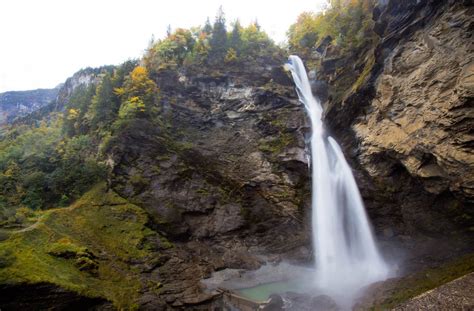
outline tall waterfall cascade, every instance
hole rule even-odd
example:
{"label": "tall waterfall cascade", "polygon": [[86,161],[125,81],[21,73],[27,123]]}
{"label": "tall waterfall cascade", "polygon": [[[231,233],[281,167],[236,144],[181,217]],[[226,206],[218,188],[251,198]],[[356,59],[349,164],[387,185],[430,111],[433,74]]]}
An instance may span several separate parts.
{"label": "tall waterfall cascade", "polygon": [[312,234],[315,257],[315,285],[324,290],[335,299],[352,299],[360,289],[371,283],[388,278],[390,269],[378,251],[365,210],[362,199],[350,167],[347,162],[339,145],[325,130],[322,120],[323,109],[319,100],[313,96],[305,68],[301,59],[297,56],[290,56],[287,67],[291,72],[300,101],[305,107],[310,118],[312,132],[310,144],[311,152],[312,188]]}

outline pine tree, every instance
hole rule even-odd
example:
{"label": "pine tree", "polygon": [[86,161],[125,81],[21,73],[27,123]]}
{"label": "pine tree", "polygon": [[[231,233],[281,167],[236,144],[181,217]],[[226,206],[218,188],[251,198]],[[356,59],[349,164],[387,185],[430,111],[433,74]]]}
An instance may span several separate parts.
{"label": "pine tree", "polygon": [[229,47],[239,54],[242,48],[242,42],[241,33],[242,27],[239,21],[240,20],[236,20],[233,26],[233,28],[230,37]]}
{"label": "pine tree", "polygon": [[210,54],[211,62],[218,62],[223,60],[226,54],[227,34],[224,13],[221,5],[217,13],[212,32],[212,36],[210,40],[210,47],[211,49]]}
{"label": "pine tree", "polygon": [[253,23],[258,31],[260,32],[261,31],[261,27],[260,24],[259,24],[257,19],[255,19],[254,23]]}
{"label": "pine tree", "polygon": [[209,19],[209,17],[208,17],[204,26],[202,30],[202,32],[206,34],[207,35],[211,35],[212,33],[212,29],[213,29]]}
{"label": "pine tree", "polygon": [[90,114],[90,124],[92,128],[100,128],[114,120],[115,116],[115,111],[114,94],[113,87],[110,74],[106,73],[101,82],[96,89],[96,93],[92,99],[91,109]]}

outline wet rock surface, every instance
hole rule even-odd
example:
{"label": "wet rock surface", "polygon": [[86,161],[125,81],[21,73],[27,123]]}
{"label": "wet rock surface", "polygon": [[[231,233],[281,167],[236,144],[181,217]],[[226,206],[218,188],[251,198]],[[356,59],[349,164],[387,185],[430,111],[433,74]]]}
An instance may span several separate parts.
{"label": "wet rock surface", "polygon": [[[471,129],[473,115],[472,104],[474,89],[471,82],[474,72],[470,29],[474,20],[469,8],[456,5],[442,13],[438,13],[435,19],[419,31],[415,31],[409,39],[404,39],[385,59],[385,67],[375,82],[375,95],[367,109],[371,112],[362,119],[357,120],[353,126],[356,136],[361,143],[358,158],[365,171],[375,181],[384,185],[392,182],[394,189],[388,193],[410,192],[409,188],[399,190],[394,179],[399,175],[411,184],[413,194],[408,194],[411,199],[401,202],[400,215],[404,224],[407,231],[441,232],[454,231],[453,223],[444,220],[443,212],[472,213],[474,162]],[[462,223],[462,219],[451,219],[453,222]]]}

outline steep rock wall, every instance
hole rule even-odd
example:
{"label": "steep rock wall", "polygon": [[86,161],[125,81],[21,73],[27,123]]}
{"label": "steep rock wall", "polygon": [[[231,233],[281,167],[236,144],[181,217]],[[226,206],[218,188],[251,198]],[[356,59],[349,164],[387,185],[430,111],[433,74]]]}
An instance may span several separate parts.
{"label": "steep rock wall", "polygon": [[255,269],[265,262],[282,259],[308,260],[311,254],[307,247],[310,243],[307,225],[309,206],[309,177],[304,138],[308,130],[304,109],[297,101],[291,80],[283,70],[284,59],[270,59],[260,66],[241,66],[221,68],[191,68],[179,71],[162,71],[154,77],[160,89],[160,120],[157,126],[144,120],[128,124],[111,145],[109,162],[113,164],[113,176],[110,184],[116,191],[144,208],[152,218],[150,226],[167,237],[176,246],[168,251],[168,261],[155,269],[163,279],[162,297],[171,307],[187,307],[208,301],[209,296],[202,293],[199,281],[214,271],[228,268]]}
{"label": "steep rock wall", "polygon": [[[469,235],[473,221],[473,193],[474,159],[472,154],[473,82],[473,47],[472,43],[473,17],[473,7],[467,1],[388,1],[374,10],[375,30],[380,37],[379,42],[362,54],[365,63],[373,64],[366,67],[357,85],[351,86],[342,100],[329,99],[326,117],[331,129],[343,144],[357,173],[360,186],[377,231],[384,234],[387,238],[422,235],[439,236],[460,232]],[[334,71],[326,70],[324,58],[319,78],[328,81],[340,78]],[[358,64],[357,55],[339,61],[340,65]]]}

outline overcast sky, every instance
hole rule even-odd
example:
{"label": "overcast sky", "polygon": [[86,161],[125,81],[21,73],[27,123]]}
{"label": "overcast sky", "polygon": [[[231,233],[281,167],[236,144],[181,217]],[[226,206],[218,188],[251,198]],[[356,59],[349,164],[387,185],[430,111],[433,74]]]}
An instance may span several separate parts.
{"label": "overcast sky", "polygon": [[170,0],[166,1],[152,0],[116,0],[112,1],[96,0],[0,0],[0,92],[41,88],[52,88],[81,68],[99,66],[107,64],[118,64],[130,58],[139,58],[153,35],[158,39],[164,37],[168,24],[173,28],[203,25],[208,15],[213,22],[218,7],[222,4],[228,23],[239,17],[244,25],[256,19],[262,27],[277,42],[284,40],[286,31],[302,11],[318,11],[326,0],[252,0]]}

